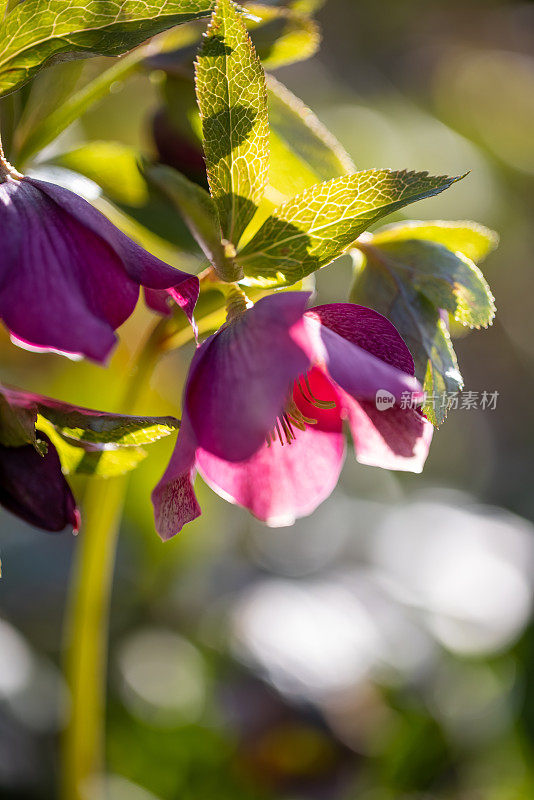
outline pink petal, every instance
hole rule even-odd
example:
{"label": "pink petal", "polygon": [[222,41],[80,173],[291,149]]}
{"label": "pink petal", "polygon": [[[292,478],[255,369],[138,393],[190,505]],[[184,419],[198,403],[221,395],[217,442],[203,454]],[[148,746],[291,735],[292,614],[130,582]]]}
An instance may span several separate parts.
{"label": "pink petal", "polygon": [[296,378],[307,370],[310,360],[295,340],[297,328],[303,328],[303,316],[309,294],[293,292],[276,294],[262,299],[240,317],[225,326],[201,346],[193,358],[185,394],[185,404],[199,446],[221,458],[233,461],[244,461],[261,447],[268,432],[272,429]]}
{"label": "pink petal", "polygon": [[417,410],[403,409],[397,406],[383,411],[377,409],[374,403],[364,401],[358,402],[343,392],[341,400],[350,426],[355,448],[357,460],[363,464],[389,469],[420,473],[423,469],[428,453],[433,434],[433,426]]}
{"label": "pink petal", "polygon": [[319,318],[322,325],[333,331],[346,340],[362,348],[383,361],[411,375],[414,375],[414,363],[410,352],[404,341],[393,324],[381,314],[367,307],[349,303],[337,303],[314,307],[309,313]]}
{"label": "pink petal", "polygon": [[152,501],[154,506],[156,531],[164,541],[169,539],[178,533],[184,525],[201,515],[201,510],[195,495],[193,485],[196,472],[195,462],[196,456],[196,442],[186,415],[184,414],[173,454],[164,474],[152,493]]}
{"label": "pink petal", "polygon": [[264,445],[249,459],[240,463],[229,463],[201,449],[197,453],[197,463],[200,474],[212,489],[225,499],[249,509],[255,517],[274,527],[290,525],[298,518],[310,514],[331,494],[337,483],[345,456],[345,442],[338,417],[338,429],[329,431],[307,427],[305,431],[296,431],[297,440],[283,446],[277,440],[268,447]]}

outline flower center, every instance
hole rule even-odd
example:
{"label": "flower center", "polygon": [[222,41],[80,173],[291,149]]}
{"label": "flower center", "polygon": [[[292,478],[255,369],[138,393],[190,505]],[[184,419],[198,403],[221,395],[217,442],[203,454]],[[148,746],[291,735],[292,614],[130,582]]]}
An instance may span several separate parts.
{"label": "flower center", "polygon": [[294,390],[290,392],[284,406],[282,414],[277,418],[275,426],[266,437],[266,443],[268,447],[279,439],[281,446],[285,444],[291,445],[296,438],[295,429],[304,431],[307,425],[316,425],[318,420],[307,416],[302,413],[294,399],[294,392],[298,392],[306,402],[318,409],[325,410],[331,410],[336,407],[336,403],[332,401],[323,401],[316,397],[311,388],[308,376],[303,374],[294,383]]}

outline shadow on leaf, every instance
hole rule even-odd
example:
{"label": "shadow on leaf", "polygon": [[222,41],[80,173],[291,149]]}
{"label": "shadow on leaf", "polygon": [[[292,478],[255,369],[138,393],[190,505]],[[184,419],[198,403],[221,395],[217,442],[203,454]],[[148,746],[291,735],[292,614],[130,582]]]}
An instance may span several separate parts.
{"label": "shadow on leaf", "polygon": [[255,124],[257,113],[252,107],[237,104],[228,109],[223,110],[203,120],[203,133],[207,148],[209,148],[209,161],[216,163],[227,156],[246,141]]}

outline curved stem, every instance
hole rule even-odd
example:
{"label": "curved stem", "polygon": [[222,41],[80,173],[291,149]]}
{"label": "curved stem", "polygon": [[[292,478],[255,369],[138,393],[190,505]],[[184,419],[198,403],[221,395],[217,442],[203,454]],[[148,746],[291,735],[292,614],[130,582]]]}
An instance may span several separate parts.
{"label": "curved stem", "polygon": [[[65,622],[65,654],[64,669],[71,696],[71,710],[69,722],[63,738],[61,773],[61,797],[65,800],[86,800],[88,783],[98,780],[104,770],[105,708],[109,608],[116,550],[128,480],[128,475],[116,478],[91,480],[86,491],[84,506],[84,525],[72,575]],[[166,320],[162,320],[155,327],[140,354],[125,393],[124,409],[128,414],[133,411],[146,384],[165,337]],[[99,800],[103,790],[95,783],[90,795],[93,800]]]}
{"label": "curved stem", "polygon": [[137,70],[141,61],[152,52],[151,45],[138,48],[127,55],[118,59],[111,67],[107,69],[70,97],[59,107],[29,131],[23,140],[20,136],[16,149],[16,159],[20,169],[26,164],[28,160],[50,143],[64,130],[84,113],[88,108],[108,94],[111,86],[116,82],[124,80]]}

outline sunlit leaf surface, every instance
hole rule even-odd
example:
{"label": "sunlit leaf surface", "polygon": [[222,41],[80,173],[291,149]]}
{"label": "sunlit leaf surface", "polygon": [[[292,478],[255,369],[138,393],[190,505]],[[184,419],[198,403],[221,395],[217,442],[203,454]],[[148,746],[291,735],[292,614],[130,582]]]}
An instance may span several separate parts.
{"label": "sunlit leaf surface", "polygon": [[320,35],[318,27],[315,21],[304,15],[287,8],[278,8],[258,3],[249,3],[246,8],[260,21],[256,22],[251,20],[247,22],[256,51],[265,68],[273,69],[310,58],[317,52],[320,42]]}
{"label": "sunlit leaf surface", "polygon": [[312,187],[275,210],[240,254],[239,260],[246,275],[253,278],[272,279],[273,283],[292,283],[329,263],[344,252],[364,230],[381,218],[413,202],[439,193],[451,186],[458,178],[428,176],[426,172],[398,172],[387,170],[367,170],[326,182]]}
{"label": "sunlit leaf surface", "polygon": [[263,196],[266,182],[269,156],[267,102],[264,73],[243,21],[231,0],[220,0],[213,16],[196,63],[196,85],[201,118],[207,171],[211,192],[216,203],[224,237],[236,246]]}
{"label": "sunlit leaf surface", "polygon": [[495,232],[484,226],[469,220],[453,221],[440,220],[428,221],[414,221],[410,220],[385,226],[374,234],[374,244],[394,241],[423,239],[443,245],[453,252],[458,251],[468,258],[475,262],[481,261],[498,246],[499,237]]}
{"label": "sunlit leaf surface", "polygon": [[113,56],[122,54],[154,35],[170,27],[207,15],[213,7],[213,0],[167,0],[163,3],[157,0],[61,0],[25,0],[14,7],[0,25],[0,95],[12,91],[29,79],[47,62],[99,54]]}

